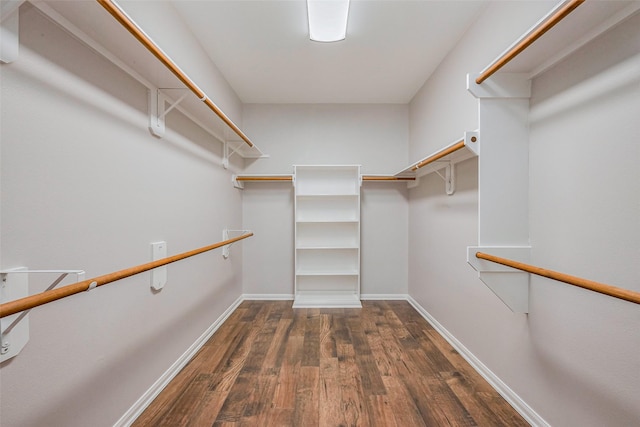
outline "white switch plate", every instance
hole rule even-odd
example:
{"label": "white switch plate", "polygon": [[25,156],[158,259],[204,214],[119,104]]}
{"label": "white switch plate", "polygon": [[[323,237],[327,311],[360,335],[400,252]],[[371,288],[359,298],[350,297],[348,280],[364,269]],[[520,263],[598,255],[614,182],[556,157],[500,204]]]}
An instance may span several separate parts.
{"label": "white switch plate", "polygon": [[[163,266],[151,270],[151,288],[155,290],[161,290],[167,282],[167,267]],[[151,243],[152,253],[152,262],[167,257],[167,247],[166,242],[163,241],[159,242]]]}

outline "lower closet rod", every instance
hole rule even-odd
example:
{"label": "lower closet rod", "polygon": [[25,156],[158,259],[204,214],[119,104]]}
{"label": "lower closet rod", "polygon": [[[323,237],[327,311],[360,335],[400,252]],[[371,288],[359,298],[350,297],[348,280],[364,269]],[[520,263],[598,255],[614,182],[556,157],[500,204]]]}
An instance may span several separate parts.
{"label": "lower closet rod", "polygon": [[243,239],[253,236],[253,233],[247,233],[240,236],[197,249],[186,252],[129,268],[72,284],[59,288],[26,297],[5,303],[0,305],[0,318],[4,317],[45,304],[85,291],[91,290],[99,286],[107,284],[159,267],[230,244]]}
{"label": "lower closet rod", "polygon": [[496,256],[480,252],[476,252],[477,258],[486,260],[534,274],[559,281],[606,295],[638,304],[640,304],[640,293],[606,284],[585,279],[554,271],[531,265]]}

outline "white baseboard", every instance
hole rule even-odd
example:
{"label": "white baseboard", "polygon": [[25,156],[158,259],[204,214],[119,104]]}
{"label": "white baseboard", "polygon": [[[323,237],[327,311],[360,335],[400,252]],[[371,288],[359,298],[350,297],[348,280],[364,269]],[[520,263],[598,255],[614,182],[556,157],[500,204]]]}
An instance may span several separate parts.
{"label": "white baseboard", "polygon": [[409,295],[405,294],[361,294],[360,296],[361,300],[404,300],[402,301],[408,300]]}
{"label": "white baseboard", "polygon": [[272,300],[276,301],[283,300],[294,300],[294,294],[243,294],[242,296],[243,300]]}
{"label": "white baseboard", "polygon": [[406,299],[426,321],[432,325],[452,346],[496,391],[530,424],[535,427],[549,427],[550,425],[485,365],[469,350],[433,317],[414,299],[408,294]]}
{"label": "white baseboard", "polygon": [[244,299],[242,295],[228,307],[222,314],[179,358],[134,404],[114,425],[114,427],[127,427],[131,425],[152,402],[169,383],[195,355],[198,351],[237,308],[241,304]]}

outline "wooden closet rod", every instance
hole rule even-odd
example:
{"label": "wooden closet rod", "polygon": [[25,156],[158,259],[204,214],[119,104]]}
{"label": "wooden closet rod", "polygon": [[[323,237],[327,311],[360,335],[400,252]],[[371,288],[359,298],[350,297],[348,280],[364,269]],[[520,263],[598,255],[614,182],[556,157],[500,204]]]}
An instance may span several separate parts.
{"label": "wooden closet rod", "polygon": [[0,318],[7,316],[45,304],[85,291],[107,284],[159,267],[230,244],[249,237],[254,233],[247,233],[240,236],[176,255],[129,268],[72,284],[59,288],[26,297],[5,303],[0,305]]}
{"label": "wooden closet rod", "polygon": [[566,283],[572,285],[638,304],[640,304],[640,293],[625,289],[593,281],[550,270],[535,266],[480,252],[476,252],[477,258],[486,260],[534,274]]}
{"label": "wooden closet rod", "polygon": [[254,144],[250,140],[220,108],[213,103],[201,89],[144,33],[144,31],[136,25],[118,5],[111,0],[96,0],[144,46],[178,78],[189,89],[202,101],[248,145],[253,148]]}
{"label": "wooden closet rod", "polygon": [[413,168],[412,166],[412,171],[415,171],[445,156],[463,148],[465,145],[465,141],[463,138],[462,140],[449,147],[448,147],[437,153],[423,160],[417,164]]}
{"label": "wooden closet rod", "polygon": [[415,177],[406,177],[386,176],[364,175],[363,174],[362,180],[365,181],[415,181]]}
{"label": "wooden closet rod", "polygon": [[[292,176],[288,175],[278,176],[239,176],[235,177],[237,181],[291,181],[293,180]],[[363,175],[362,178],[363,181],[413,181],[416,179],[413,177],[407,177],[385,176],[367,175]]]}
{"label": "wooden closet rod", "polygon": [[544,22],[536,28],[519,42],[491,64],[475,79],[476,83],[480,84],[513,59],[564,18],[586,0],[570,0]]}

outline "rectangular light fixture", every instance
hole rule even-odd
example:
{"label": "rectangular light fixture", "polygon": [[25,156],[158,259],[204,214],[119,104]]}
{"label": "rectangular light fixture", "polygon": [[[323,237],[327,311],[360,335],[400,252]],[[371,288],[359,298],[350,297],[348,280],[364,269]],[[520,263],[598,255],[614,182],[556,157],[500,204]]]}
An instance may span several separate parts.
{"label": "rectangular light fixture", "polygon": [[344,40],[346,36],[346,32],[350,0],[307,0],[307,4],[309,27],[309,35],[311,40],[321,42],[332,42]]}

